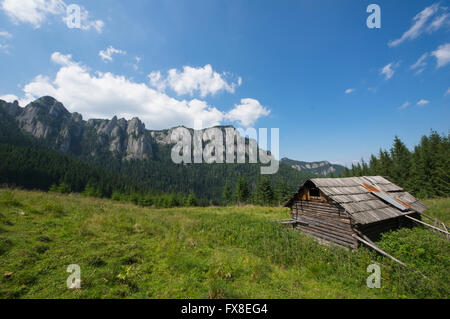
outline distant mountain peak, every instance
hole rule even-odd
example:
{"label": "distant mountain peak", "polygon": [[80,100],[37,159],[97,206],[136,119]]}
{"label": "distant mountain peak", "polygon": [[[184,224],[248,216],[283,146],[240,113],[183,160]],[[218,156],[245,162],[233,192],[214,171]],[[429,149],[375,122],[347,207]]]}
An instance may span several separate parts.
{"label": "distant mountain peak", "polygon": [[[20,129],[26,131],[35,137],[43,141],[49,146],[62,152],[89,157],[93,157],[108,152],[121,159],[145,159],[154,157],[155,147],[173,144],[171,137],[172,132],[177,128],[186,128],[192,133],[194,129],[181,125],[172,128],[161,130],[149,130],[145,128],[145,124],[136,116],[129,120],[115,116],[111,119],[90,119],[85,122],[79,113],[72,113],[67,110],[62,103],[50,96],[43,96],[30,103],[24,108],[19,107],[17,103],[8,103],[0,100],[0,108],[4,109],[10,115],[15,118]],[[284,158],[280,161],[299,171],[326,176],[332,173],[340,173],[344,166],[331,164],[327,161],[309,162],[294,161],[287,158]],[[213,127],[223,130],[235,127],[231,125],[218,125]]]}
{"label": "distant mountain peak", "polygon": [[299,171],[312,173],[323,176],[329,176],[332,172],[334,175],[338,175],[344,170],[344,166],[336,164],[332,164],[328,161],[325,160],[321,161],[310,162],[293,160],[285,157],[279,162],[286,164],[295,169]]}

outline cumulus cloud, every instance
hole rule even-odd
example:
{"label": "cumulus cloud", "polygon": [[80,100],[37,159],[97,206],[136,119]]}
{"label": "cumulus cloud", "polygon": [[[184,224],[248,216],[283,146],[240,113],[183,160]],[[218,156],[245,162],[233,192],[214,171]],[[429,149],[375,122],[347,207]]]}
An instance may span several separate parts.
{"label": "cumulus cloud", "polygon": [[66,55],[62,54],[59,52],[54,52],[51,56],[51,61],[52,61],[57,64],[63,66],[75,65],[76,63],[72,61],[72,55],[68,54]]}
{"label": "cumulus cloud", "polygon": [[[400,38],[391,41],[387,44],[391,47],[397,46],[407,40],[415,39],[425,32],[430,33],[435,31],[439,29],[443,26],[448,23],[448,19],[449,15],[446,7],[439,6],[439,3],[436,3],[424,9],[413,18],[412,25]],[[442,12],[441,14],[438,12]]]}
{"label": "cumulus cloud", "polygon": [[434,51],[431,54],[436,57],[437,61],[437,67],[439,68],[444,66],[450,62],[450,43],[446,43],[446,44],[441,45]]}
{"label": "cumulus cloud", "polygon": [[349,94],[355,91],[355,89],[354,88],[350,88],[346,90],[345,89],[345,94]]}
{"label": "cumulus cloud", "polygon": [[[54,16],[62,17],[63,22],[67,19],[66,14],[67,4],[62,0],[1,0],[1,8],[12,20],[15,24],[26,23],[31,25],[36,29],[41,27],[50,17]],[[100,33],[104,25],[103,20],[92,20],[88,11],[80,6],[80,10],[81,30],[87,30],[94,29]]]}
{"label": "cumulus cloud", "polygon": [[1,7],[6,14],[16,23],[27,23],[32,25],[36,28],[39,28],[46,19],[51,15],[59,15],[64,13],[65,7],[64,2],[60,0],[2,0]]}
{"label": "cumulus cloud", "polygon": [[113,56],[114,54],[118,54],[122,55],[126,54],[126,52],[115,48],[111,46],[110,46],[105,50],[100,50],[99,55],[105,63],[106,62],[110,61],[109,62],[113,61],[112,55]]}
{"label": "cumulus cloud", "polygon": [[386,81],[387,80],[393,77],[394,73],[395,73],[394,69],[400,64],[398,63],[392,63],[394,62],[390,63],[385,66],[380,70],[380,74],[385,76]]}
{"label": "cumulus cloud", "polygon": [[270,111],[265,107],[261,105],[259,101],[251,98],[244,98],[246,99],[241,99],[240,104],[236,105],[225,117],[230,120],[239,122],[241,126],[247,127],[252,126],[260,117],[269,115]]}
{"label": "cumulus cloud", "polygon": [[153,88],[144,83],[137,83],[123,76],[111,73],[91,72],[88,67],[73,61],[71,56],[56,52],[51,55],[51,60],[61,66],[54,78],[39,75],[23,87],[24,95],[21,101],[29,101],[44,95],[51,95],[63,103],[71,111],[79,112],[86,118],[110,118],[115,115],[129,119],[136,116],[142,119],[148,128],[155,129],[161,129],[181,125],[193,127],[195,121],[200,120],[207,126],[220,125],[224,120],[238,121],[244,124],[252,124],[260,117],[270,113],[255,99],[244,99],[228,113],[221,111],[204,101],[196,99],[188,100],[181,100],[173,98],[168,95]]}
{"label": "cumulus cloud", "polygon": [[181,72],[176,69],[169,70],[166,77],[163,76],[160,71],[155,71],[149,74],[150,85],[161,91],[165,90],[168,87],[179,95],[184,95],[188,94],[192,96],[197,92],[202,97],[209,95],[214,95],[222,90],[231,93],[235,93],[235,88],[241,85],[242,79],[238,78],[237,83],[228,83],[225,79],[227,74],[225,73],[220,74],[212,69],[211,65],[208,64],[203,67],[195,68],[196,67],[185,66]]}
{"label": "cumulus cloud", "polygon": [[416,105],[421,106],[426,105],[430,103],[428,100],[422,99],[420,100],[416,103]]}
{"label": "cumulus cloud", "polygon": [[411,104],[407,101],[408,102],[403,103],[400,107],[397,108],[400,110],[402,110],[406,108]]}

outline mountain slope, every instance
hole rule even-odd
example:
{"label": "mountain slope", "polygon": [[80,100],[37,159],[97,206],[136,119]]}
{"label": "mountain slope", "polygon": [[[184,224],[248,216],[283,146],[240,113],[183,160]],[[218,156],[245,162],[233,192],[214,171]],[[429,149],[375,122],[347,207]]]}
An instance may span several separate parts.
{"label": "mountain slope", "polygon": [[287,165],[296,170],[301,172],[305,172],[322,176],[328,176],[332,173],[336,176],[342,174],[340,173],[344,170],[344,166],[336,164],[331,164],[330,162],[326,161],[310,162],[298,161],[286,158],[282,158],[280,162]]}
{"label": "mountain slope", "polygon": [[[63,105],[52,97],[42,97],[22,108],[16,103],[7,103],[0,100],[0,111],[4,114],[3,121],[7,124],[0,132],[0,143],[12,145],[23,144],[23,139],[34,146],[49,148],[97,166],[107,171],[123,175],[155,192],[165,192],[186,194],[192,191],[200,198],[216,201],[221,198],[223,187],[226,181],[233,186],[239,176],[247,177],[251,187],[255,187],[257,181],[260,177],[260,164],[175,164],[171,159],[171,149],[173,145],[169,139],[174,128],[166,130],[147,130],[142,122],[137,117],[130,120],[114,118],[110,120],[100,119],[83,120],[80,114],[68,112]],[[278,173],[268,177],[274,184],[284,182],[290,190],[294,190],[307,179],[315,175],[305,172],[299,172],[282,163]],[[217,127],[224,131],[227,127]],[[250,143],[246,138],[246,146]]]}

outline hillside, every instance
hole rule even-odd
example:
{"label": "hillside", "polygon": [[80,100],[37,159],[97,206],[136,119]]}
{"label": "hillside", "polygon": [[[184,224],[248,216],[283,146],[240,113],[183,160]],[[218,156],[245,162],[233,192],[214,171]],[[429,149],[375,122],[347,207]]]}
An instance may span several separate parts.
{"label": "hillside", "polygon": [[[273,220],[288,217],[288,210],[281,208],[243,207],[155,209],[143,208],[129,204],[80,196],[0,189],[0,298],[296,298],[448,298],[450,291],[450,247],[447,241],[430,231],[421,228],[405,229],[386,234],[378,244],[384,249],[427,275],[430,280],[425,279],[364,247],[354,252],[347,251],[341,248],[321,245],[297,231],[284,228]],[[427,213],[449,222],[450,199],[424,201],[430,208]],[[382,289],[366,288],[367,266],[375,262],[381,266]],[[66,289],[67,268],[71,263],[81,266],[81,289]]]}
{"label": "hillside", "polygon": [[[79,113],[70,113],[63,104],[49,96],[44,96],[22,108],[18,103],[10,103],[0,100],[0,143],[16,147],[38,147],[46,152],[50,150],[63,154],[70,161],[81,161],[113,174],[125,176],[142,185],[141,189],[147,189],[155,193],[169,193],[185,195],[193,192],[205,202],[213,201],[220,202],[225,184],[235,185],[239,176],[246,178],[252,188],[256,187],[260,174],[260,164],[203,164],[181,165],[173,163],[170,155],[173,144],[170,139],[173,128],[165,130],[149,130],[137,117],[129,120],[115,118],[109,119],[93,119],[85,121]],[[293,191],[307,179],[316,175],[310,172],[300,172],[281,162],[278,173],[268,177],[273,185],[283,184],[286,189]],[[67,177],[48,170],[46,174],[53,177],[49,184],[67,183]],[[31,185],[10,179],[0,181],[30,188],[49,189],[36,185]],[[16,157],[14,167],[28,164],[23,157]],[[79,192],[85,185],[76,185],[73,190]],[[40,168],[34,165],[31,173]],[[248,145],[250,139],[246,138],[244,142]],[[12,168],[2,166],[5,170],[12,170]],[[228,127],[220,126],[222,131]],[[109,190],[104,196],[109,197]],[[6,162],[6,157],[0,159]]]}
{"label": "hillside", "polygon": [[280,162],[289,166],[294,169],[295,169],[301,172],[305,172],[322,176],[329,176],[331,173],[335,176],[339,176],[343,172],[345,167],[341,165],[336,164],[332,164],[327,161],[308,162],[302,161],[298,161],[287,158],[281,158]]}

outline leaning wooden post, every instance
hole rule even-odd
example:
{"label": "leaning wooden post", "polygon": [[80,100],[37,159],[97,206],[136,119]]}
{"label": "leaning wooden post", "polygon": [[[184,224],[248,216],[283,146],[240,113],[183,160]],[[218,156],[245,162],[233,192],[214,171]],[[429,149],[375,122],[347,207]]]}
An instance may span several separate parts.
{"label": "leaning wooden post", "polygon": [[419,220],[407,215],[404,216],[416,222],[424,225],[431,228],[441,232],[447,235],[448,237],[449,233],[449,232],[445,230],[443,230],[437,227],[431,225]]}
{"label": "leaning wooden post", "polygon": [[407,267],[407,265],[401,261],[392,256],[385,252],[369,240],[365,240],[355,234],[351,235],[363,243],[372,248],[381,254],[389,258],[403,266]]}
{"label": "leaning wooden post", "polygon": [[358,240],[377,251],[378,252],[383,255],[391,259],[397,263],[405,267],[410,269],[419,274],[426,279],[430,279],[427,277],[419,271],[409,266],[401,261],[390,255],[377,246],[368,237],[363,234],[360,233],[363,238],[364,236],[364,239],[355,234],[351,235],[354,237]]}

